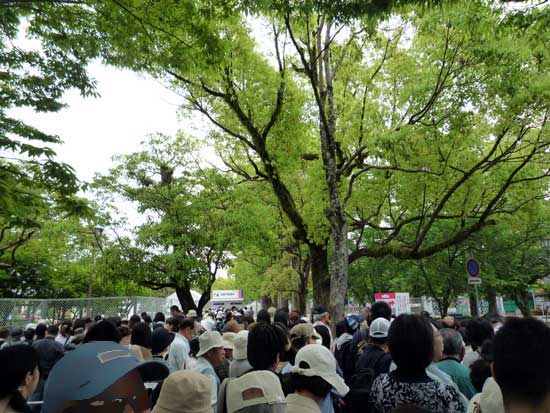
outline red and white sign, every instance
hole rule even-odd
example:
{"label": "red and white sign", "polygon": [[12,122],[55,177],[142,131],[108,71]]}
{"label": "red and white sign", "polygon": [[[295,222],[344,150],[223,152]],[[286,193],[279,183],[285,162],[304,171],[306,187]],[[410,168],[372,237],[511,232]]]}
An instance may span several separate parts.
{"label": "red and white sign", "polygon": [[392,309],[392,313],[397,316],[403,313],[410,313],[411,311],[410,300],[409,293],[375,293],[375,301],[384,301],[388,303]]}

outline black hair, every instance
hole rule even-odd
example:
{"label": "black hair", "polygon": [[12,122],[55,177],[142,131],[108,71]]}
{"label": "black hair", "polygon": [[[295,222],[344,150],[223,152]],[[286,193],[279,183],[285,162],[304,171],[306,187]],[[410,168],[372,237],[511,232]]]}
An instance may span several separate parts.
{"label": "black hair", "polygon": [[95,322],[99,322],[99,321],[103,320],[103,316],[100,314],[99,314],[95,316],[94,319]]}
{"label": "black hair", "polygon": [[346,325],[347,324],[345,320],[341,320],[343,321],[338,322],[335,327],[336,327],[336,337],[339,337],[346,332],[347,332]]}
{"label": "black hair", "polygon": [[289,322],[289,314],[288,310],[284,309],[281,308],[276,311],[274,317],[274,322],[279,322],[287,326],[288,326]]}
{"label": "black hair", "polygon": [[424,374],[425,369],[432,361],[434,350],[434,346],[433,327],[427,319],[418,315],[402,314],[393,321],[388,332],[388,343],[390,352],[393,360],[397,366],[398,371],[406,375],[415,377],[420,374]]}
{"label": "black hair", "polygon": [[491,340],[494,336],[494,331],[492,325],[488,321],[480,319],[473,319],[475,320],[470,320],[466,326],[466,336],[471,346],[474,351],[481,347],[486,340]]}
{"label": "black hair", "polygon": [[118,343],[120,340],[120,335],[116,327],[111,323],[104,320],[92,325],[88,330],[82,342],[85,343],[96,341],[110,341]]}
{"label": "black hair", "polygon": [[117,328],[117,329],[120,335],[120,339],[122,339],[124,337],[130,336],[131,334],[131,330],[126,326],[122,325]]}
{"label": "black hair", "polygon": [[29,328],[25,330],[24,335],[26,341],[31,341],[34,339],[35,329],[33,328]]}
{"label": "black hair", "polygon": [[2,366],[0,373],[0,399],[10,398],[9,404],[13,410],[20,412],[27,411],[26,401],[18,389],[24,382],[27,374],[34,374],[39,363],[39,356],[36,349],[29,345],[19,345],[17,346],[11,346],[0,350],[0,366]]}
{"label": "black hair", "polygon": [[138,315],[135,314],[131,316],[129,320],[129,325],[130,329],[132,329],[134,325],[140,322],[141,322],[141,317]]}
{"label": "black hair", "polygon": [[144,322],[139,322],[134,325],[131,331],[131,344],[141,346],[151,350],[152,347],[151,335],[152,333],[150,327]]}
{"label": "black hair", "polygon": [[47,326],[44,324],[41,323],[37,325],[35,330],[36,340],[41,339],[45,337],[46,329],[47,331]]}
{"label": "black hair", "polygon": [[373,344],[376,345],[382,345],[387,343],[388,342],[388,338],[386,337],[370,337],[369,335],[368,341]]}
{"label": "black hair", "polygon": [[371,321],[375,321],[374,320],[381,317],[386,319],[391,322],[391,318],[392,312],[391,307],[387,302],[383,301],[377,301],[372,305],[370,315]]}
{"label": "black hair", "polygon": [[81,320],[85,323],[83,324],[86,325],[91,323],[94,321],[89,317],[85,317]]}
{"label": "black hair", "polygon": [[59,332],[59,328],[57,326],[53,325],[50,326],[46,328],[46,333],[51,336],[57,336],[58,332]]}
{"label": "black hair", "polygon": [[195,321],[191,319],[187,318],[182,318],[178,320],[178,332],[187,328],[191,328],[194,329],[195,327]]}
{"label": "black hair", "polygon": [[10,335],[10,330],[6,327],[0,327],[0,339],[8,339]]}
{"label": "black hair", "polygon": [[165,324],[167,325],[171,325],[172,327],[172,331],[177,332],[179,329],[179,318],[169,317],[168,319],[167,317]]}
{"label": "black hair", "polygon": [[164,322],[166,321],[164,313],[160,312],[157,312],[154,317],[153,322],[156,323],[160,322]]}
{"label": "black hair", "polygon": [[438,330],[445,328],[445,326],[441,320],[429,320],[431,324],[434,327]]}
{"label": "black hair", "polygon": [[314,328],[317,333],[321,336],[322,340],[322,345],[329,349],[330,351],[331,343],[331,338],[330,334],[329,327],[328,327],[324,325],[315,325]]}
{"label": "black hair", "polygon": [[257,322],[263,322],[269,324],[271,323],[271,319],[269,314],[267,310],[263,309],[259,310],[257,315],[256,318]]}
{"label": "black hair", "polygon": [[195,357],[200,350],[200,346],[199,339],[198,337],[193,337],[189,342],[190,350],[189,354],[194,357]]}
{"label": "black hair", "polygon": [[76,330],[79,328],[85,329],[86,325],[85,320],[83,319],[76,319],[73,325],[73,329]]}
{"label": "black hair", "polygon": [[110,317],[106,318],[106,321],[110,322],[118,328],[119,327],[122,325],[122,319],[119,317],[117,316],[113,316],[115,317]]}
{"label": "black hair", "polygon": [[[320,377],[318,376],[307,376],[296,373],[291,373],[291,379],[293,387],[297,391],[302,390],[306,390],[310,392],[314,395],[320,398],[324,399],[328,395],[332,388],[330,384]],[[303,364],[308,365],[303,360],[298,367],[305,368],[309,368],[309,366],[305,367],[301,365]]]}
{"label": "black hair", "polygon": [[173,305],[170,307],[170,311],[173,311],[180,312],[180,310],[178,306],[177,305]]}
{"label": "black hair", "polygon": [[474,387],[478,392],[482,392],[482,389],[486,379],[492,375],[491,370],[491,362],[483,358],[479,358],[470,365],[470,378],[472,383]]}
{"label": "black hair", "polygon": [[143,322],[145,322],[147,324],[152,324],[153,321],[149,315],[145,314],[142,318]]}
{"label": "black hair", "polygon": [[249,332],[247,348],[248,360],[252,367],[256,370],[268,370],[272,369],[277,361],[278,355],[284,351],[285,346],[288,342],[283,339],[284,336],[280,327],[262,322],[255,324],[253,329]]}
{"label": "black hair", "polygon": [[533,406],[541,405],[550,393],[550,354],[548,350],[550,346],[550,328],[540,321],[533,318],[511,318],[499,329],[493,341],[493,367],[494,377],[502,391],[505,408],[512,402],[518,402]]}

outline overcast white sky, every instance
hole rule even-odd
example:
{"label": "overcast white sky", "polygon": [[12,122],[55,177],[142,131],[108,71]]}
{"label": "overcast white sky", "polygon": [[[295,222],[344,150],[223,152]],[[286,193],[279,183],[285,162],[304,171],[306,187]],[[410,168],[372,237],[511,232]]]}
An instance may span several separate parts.
{"label": "overcast white sky", "polygon": [[178,121],[177,110],[183,99],[167,89],[156,80],[133,73],[105,66],[99,63],[93,63],[88,70],[98,83],[97,89],[101,96],[97,98],[82,98],[77,91],[69,91],[63,98],[68,107],[56,113],[36,113],[27,109],[14,110],[13,114],[46,132],[59,135],[65,143],[54,147],[60,160],[66,162],[75,168],[80,179],[86,181],[91,180],[96,172],[106,172],[113,164],[111,159],[114,154],[134,152],[139,148],[139,143],[145,139],[148,134],[158,132],[174,135],[178,129],[189,129],[189,121]]}

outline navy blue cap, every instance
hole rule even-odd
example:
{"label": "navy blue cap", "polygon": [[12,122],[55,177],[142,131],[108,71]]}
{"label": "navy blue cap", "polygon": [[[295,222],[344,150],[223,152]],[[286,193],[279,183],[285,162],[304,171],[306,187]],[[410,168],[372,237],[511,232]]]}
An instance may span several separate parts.
{"label": "navy blue cap", "polygon": [[57,413],[65,401],[76,401],[90,399],[100,394],[110,386],[128,373],[136,369],[140,372],[143,381],[161,381],[170,374],[168,368],[164,363],[157,361],[139,362],[133,353],[126,347],[113,342],[99,341],[81,345],[76,349],[66,353],[64,357],[56,363],[50,373],[46,382],[44,393],[44,403],[42,409],[42,413]]}

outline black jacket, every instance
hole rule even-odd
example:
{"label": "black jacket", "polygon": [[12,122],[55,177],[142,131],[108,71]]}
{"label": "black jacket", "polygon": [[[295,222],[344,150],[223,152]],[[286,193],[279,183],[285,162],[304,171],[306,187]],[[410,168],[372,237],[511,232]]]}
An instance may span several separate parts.
{"label": "black jacket", "polygon": [[32,345],[37,351],[39,355],[39,369],[41,377],[45,379],[47,378],[51,370],[58,360],[62,358],[64,353],[64,348],[62,344],[56,341],[55,341],[54,337],[44,337],[46,338],[35,341]]}
{"label": "black jacket", "polygon": [[377,376],[384,373],[388,373],[392,359],[390,353],[386,353],[379,347],[372,344],[368,344],[359,358],[356,365],[356,371],[363,368],[370,368],[374,370],[376,375]]}

